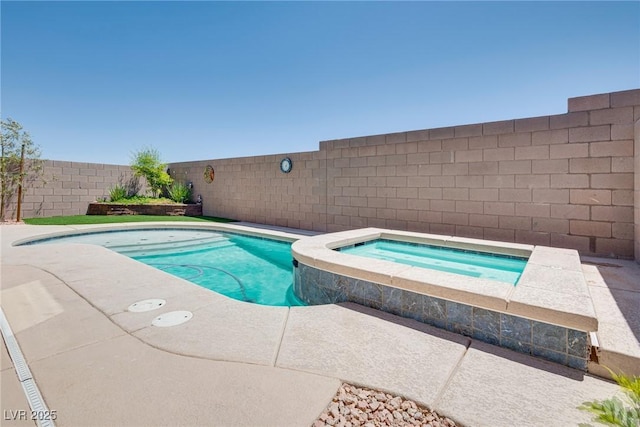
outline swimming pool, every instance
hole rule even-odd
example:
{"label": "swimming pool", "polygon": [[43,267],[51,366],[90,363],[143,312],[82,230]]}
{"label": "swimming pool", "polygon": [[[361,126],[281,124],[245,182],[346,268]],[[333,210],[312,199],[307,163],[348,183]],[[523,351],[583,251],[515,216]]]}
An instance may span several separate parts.
{"label": "swimming pool", "polygon": [[279,306],[293,306],[306,305],[294,295],[292,286],[291,243],[280,241],[232,233],[208,230],[188,229],[146,229],[136,230],[97,232],[50,238],[29,242],[29,244],[80,243],[100,245],[208,289],[238,300],[264,305]]}
{"label": "swimming pool", "polygon": [[520,277],[527,263],[527,258],[459,249],[432,245],[419,244],[380,239],[338,249],[342,252],[376,259],[392,261],[403,264],[431,269],[468,276],[489,279],[508,283],[515,285]]}

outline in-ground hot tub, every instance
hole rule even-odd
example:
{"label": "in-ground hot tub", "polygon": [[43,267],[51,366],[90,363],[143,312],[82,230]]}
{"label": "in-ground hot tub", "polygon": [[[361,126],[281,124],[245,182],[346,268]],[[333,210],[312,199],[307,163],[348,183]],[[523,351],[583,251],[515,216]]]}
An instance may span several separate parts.
{"label": "in-ground hot tub", "polygon": [[[589,332],[597,331],[597,321],[577,252],[573,250],[371,228],[326,234],[302,239],[292,245],[295,269],[294,276],[294,293],[308,304],[338,303],[350,301],[412,319],[524,353],[530,354],[586,371],[590,347]],[[420,263],[402,263],[397,260],[375,259],[349,253],[352,247],[375,241],[407,242],[415,246],[443,247],[483,254],[496,254],[502,257],[526,260],[526,264],[515,284],[484,277],[475,277],[426,268]]]}
{"label": "in-ground hot tub", "polygon": [[452,247],[431,245],[383,239],[378,239],[370,241],[335,249],[350,254],[363,256],[374,259],[387,260],[403,264],[479,278],[489,279],[514,285],[517,283],[527,263],[528,257],[490,253]]}

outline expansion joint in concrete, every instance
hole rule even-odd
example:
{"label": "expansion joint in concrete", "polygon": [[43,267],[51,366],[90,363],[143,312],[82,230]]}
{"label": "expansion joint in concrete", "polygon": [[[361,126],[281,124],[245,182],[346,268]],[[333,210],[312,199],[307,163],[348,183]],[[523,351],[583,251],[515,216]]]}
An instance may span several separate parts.
{"label": "expansion joint in concrete", "polygon": [[291,311],[291,307],[287,307],[287,310],[286,315],[283,321],[280,336],[278,341],[278,345],[274,353],[274,357],[272,361],[271,366],[276,367],[277,362],[284,337],[286,330],[290,312]]}
{"label": "expansion joint in concrete", "polygon": [[429,409],[435,410],[438,407],[440,400],[452,381],[459,369],[468,352],[472,342],[472,340],[468,338],[465,348],[464,352],[462,353],[454,367],[451,370],[448,376],[446,381],[436,396],[433,401],[433,407]]}

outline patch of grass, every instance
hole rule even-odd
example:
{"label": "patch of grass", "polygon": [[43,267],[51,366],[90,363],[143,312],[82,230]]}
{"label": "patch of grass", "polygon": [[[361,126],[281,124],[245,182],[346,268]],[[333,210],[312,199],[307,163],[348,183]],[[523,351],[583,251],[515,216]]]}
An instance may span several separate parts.
{"label": "patch of grass", "polygon": [[204,222],[215,222],[224,223],[235,222],[235,220],[217,217],[199,216],[194,217],[184,216],[162,216],[140,215],[77,215],[75,216],[60,216],[40,218],[25,218],[24,223],[32,225],[64,225],[87,224],[125,223],[128,222],[149,222],[166,221],[185,222],[189,221]]}

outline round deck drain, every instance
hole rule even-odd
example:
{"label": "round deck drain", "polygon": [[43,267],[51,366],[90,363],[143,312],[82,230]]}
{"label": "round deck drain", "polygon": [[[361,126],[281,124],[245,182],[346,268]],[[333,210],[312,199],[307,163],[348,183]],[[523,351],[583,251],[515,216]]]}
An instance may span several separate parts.
{"label": "round deck drain", "polygon": [[166,301],[162,299],[148,299],[146,300],[140,301],[130,305],[127,310],[130,312],[145,312],[154,310],[159,308],[165,305]]}
{"label": "round deck drain", "polygon": [[192,312],[186,311],[174,311],[172,312],[165,313],[157,317],[152,321],[152,325],[160,327],[164,327],[175,326],[181,324],[190,320],[193,316]]}

